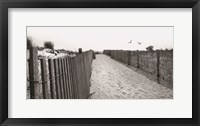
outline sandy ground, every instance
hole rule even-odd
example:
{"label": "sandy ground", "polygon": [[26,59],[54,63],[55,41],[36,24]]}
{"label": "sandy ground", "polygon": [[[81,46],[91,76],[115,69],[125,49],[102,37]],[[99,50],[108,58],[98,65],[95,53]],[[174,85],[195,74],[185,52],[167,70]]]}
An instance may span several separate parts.
{"label": "sandy ground", "polygon": [[90,97],[93,99],[172,99],[173,97],[173,91],[170,89],[150,80],[144,76],[134,71],[120,63],[114,60],[108,56],[101,54],[100,55],[96,55],[96,58],[97,59],[93,60],[92,68],[91,83],[91,93],[95,93]]}

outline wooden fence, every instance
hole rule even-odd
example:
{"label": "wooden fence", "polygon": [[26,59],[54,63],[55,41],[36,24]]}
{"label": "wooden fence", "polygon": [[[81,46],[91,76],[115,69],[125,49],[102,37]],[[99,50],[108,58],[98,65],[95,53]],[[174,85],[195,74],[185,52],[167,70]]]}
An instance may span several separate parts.
{"label": "wooden fence", "polygon": [[74,57],[63,57],[59,58],[51,59],[44,58],[38,59],[38,53],[37,48],[31,48],[30,51],[30,57],[27,61],[27,84],[29,88],[27,91],[30,93],[30,98],[33,99],[87,99],[89,95],[90,91],[90,83],[91,69],[92,61],[94,56],[94,52],[92,50],[81,53]]}
{"label": "wooden fence", "polygon": [[173,51],[171,50],[165,50],[147,51],[139,51],[121,50],[104,50],[103,53],[109,56],[114,59],[118,60],[128,65],[130,65],[136,67],[136,68],[141,70],[148,74],[152,75],[158,83],[163,85],[171,89],[173,89]]}

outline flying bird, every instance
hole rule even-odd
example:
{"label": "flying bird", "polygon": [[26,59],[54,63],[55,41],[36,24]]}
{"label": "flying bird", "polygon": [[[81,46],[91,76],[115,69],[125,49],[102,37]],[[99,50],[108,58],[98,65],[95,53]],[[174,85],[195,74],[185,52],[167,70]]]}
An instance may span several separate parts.
{"label": "flying bird", "polygon": [[129,42],[127,43],[132,43],[132,40]]}
{"label": "flying bird", "polygon": [[142,42],[136,42],[140,45]]}

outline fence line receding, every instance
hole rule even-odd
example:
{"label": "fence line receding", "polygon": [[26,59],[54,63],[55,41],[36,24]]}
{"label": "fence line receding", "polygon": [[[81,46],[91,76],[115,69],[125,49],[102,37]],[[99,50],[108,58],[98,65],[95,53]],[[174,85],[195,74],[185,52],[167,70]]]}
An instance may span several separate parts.
{"label": "fence line receding", "polygon": [[128,65],[133,66],[138,69],[140,69],[149,74],[153,76],[159,84],[161,84],[171,89],[173,89],[173,50],[165,50],[147,51],[137,51],[119,50],[104,50],[103,53],[109,56],[114,59],[118,60]]}

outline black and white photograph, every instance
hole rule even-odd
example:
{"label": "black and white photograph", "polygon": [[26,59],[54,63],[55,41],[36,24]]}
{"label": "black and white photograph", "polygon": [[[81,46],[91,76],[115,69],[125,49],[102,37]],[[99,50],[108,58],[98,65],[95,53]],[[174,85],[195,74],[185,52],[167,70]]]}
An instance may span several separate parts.
{"label": "black and white photograph", "polygon": [[173,99],[173,64],[174,26],[26,26],[26,33],[27,46],[26,55],[26,69],[27,81],[26,98],[29,99]]}

